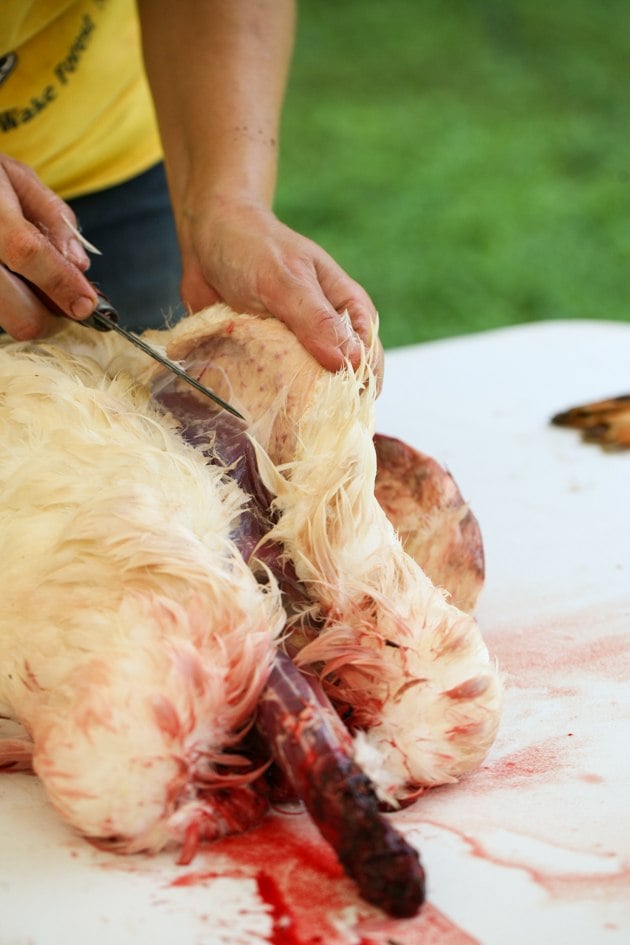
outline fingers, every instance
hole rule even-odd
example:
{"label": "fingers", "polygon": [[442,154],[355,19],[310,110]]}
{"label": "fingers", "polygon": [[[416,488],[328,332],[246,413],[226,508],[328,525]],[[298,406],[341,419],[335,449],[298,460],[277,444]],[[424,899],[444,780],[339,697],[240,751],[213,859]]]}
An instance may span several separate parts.
{"label": "fingers", "polygon": [[9,222],[3,228],[0,238],[0,261],[10,270],[23,276],[36,285],[67,314],[82,319],[92,312],[97,301],[94,289],[74,264],[67,261],[40,231],[26,220],[9,217]]}
{"label": "fingers", "polygon": [[0,326],[16,340],[29,340],[36,337],[44,337],[54,333],[58,328],[61,320],[53,316],[29,289],[21,279],[11,273],[4,267],[0,265]]}
{"label": "fingers", "polygon": [[[359,365],[364,347],[371,348],[377,323],[377,314],[371,299],[358,283],[354,282],[323,250],[313,244],[311,259],[303,260],[294,268],[288,268],[273,282],[269,282],[265,303],[267,310],[287,324],[305,347],[328,370],[338,370],[349,361],[354,368]],[[375,351],[380,350],[380,342],[375,341]],[[380,363],[380,355],[376,354],[376,364]]]}
{"label": "fingers", "polygon": [[[43,184],[32,169],[26,165],[3,156],[0,166],[0,195],[4,215],[6,199],[7,210],[19,213],[28,221],[32,222],[68,262],[84,271],[90,266],[89,258],[76,231],[77,221],[74,212],[61,198]],[[18,199],[12,201],[12,195]]]}
{"label": "fingers", "polygon": [[[75,224],[74,215],[68,206],[46,187],[27,166],[0,155],[0,262],[7,269],[23,276],[35,285],[68,315],[77,318],[85,318],[93,311],[97,300],[96,292],[82,273],[89,265],[89,259],[77,236],[64,220],[64,216]],[[50,326],[45,306],[31,295],[30,291],[5,271],[2,275],[2,288],[0,296],[0,324],[15,337],[32,337],[48,331]]]}
{"label": "fingers", "polygon": [[369,362],[376,379],[377,389],[377,396],[381,393],[384,373],[384,351],[383,346],[377,334],[378,316],[375,308],[370,298],[360,286],[355,283],[357,291],[354,298],[349,301],[347,307],[348,314],[354,328],[368,351]]}
{"label": "fingers", "polygon": [[276,305],[269,309],[290,328],[302,344],[322,366],[329,370],[334,371],[341,369],[349,361],[355,368],[360,363],[362,344],[346,313],[339,313],[331,307],[318,289],[305,290],[303,285],[298,290],[288,294]]}

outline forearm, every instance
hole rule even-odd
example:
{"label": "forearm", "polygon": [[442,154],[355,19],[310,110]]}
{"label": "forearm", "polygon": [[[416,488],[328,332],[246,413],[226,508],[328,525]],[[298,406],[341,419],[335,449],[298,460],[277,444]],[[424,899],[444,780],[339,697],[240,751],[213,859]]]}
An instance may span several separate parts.
{"label": "forearm", "polygon": [[280,115],[292,50],[295,21],[295,0],[137,0],[141,22],[145,62],[159,121],[182,258],[181,300],[194,312],[221,300],[241,312],[276,317],[285,322],[315,358],[332,371],[361,362],[363,344],[370,344],[377,316],[370,298],[324,250],[277,219],[272,209],[277,167]]}
{"label": "forearm", "polygon": [[138,0],[146,67],[155,102],[162,137],[173,203],[179,224],[199,207],[199,202],[242,197],[271,206],[276,178],[280,114],[292,49],[295,17],[294,0],[181,0],[177,4],[164,0]]}

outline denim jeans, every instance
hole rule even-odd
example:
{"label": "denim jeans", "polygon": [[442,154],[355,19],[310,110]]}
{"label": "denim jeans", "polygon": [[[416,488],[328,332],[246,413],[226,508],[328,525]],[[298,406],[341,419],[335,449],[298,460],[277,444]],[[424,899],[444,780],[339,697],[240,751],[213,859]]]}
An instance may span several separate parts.
{"label": "denim jeans", "polygon": [[181,267],[179,250],[163,165],[158,165],[122,184],[67,201],[76,213],[83,235],[101,251],[102,256],[91,255],[91,265],[87,275],[105,294],[117,310],[122,325],[137,332],[147,328],[159,328],[176,321],[186,313],[179,292]]}

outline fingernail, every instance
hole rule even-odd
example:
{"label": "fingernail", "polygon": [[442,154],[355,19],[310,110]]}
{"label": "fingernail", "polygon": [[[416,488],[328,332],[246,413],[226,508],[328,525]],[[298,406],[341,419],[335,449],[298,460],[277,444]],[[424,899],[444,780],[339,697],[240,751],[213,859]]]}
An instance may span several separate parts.
{"label": "fingernail", "polygon": [[95,308],[96,300],[84,296],[79,298],[71,305],[71,312],[75,317],[80,319],[89,316]]}
{"label": "fingernail", "polygon": [[66,258],[81,269],[85,269],[89,267],[90,263],[89,257],[79,241],[75,239],[72,239],[69,244]]}
{"label": "fingernail", "polygon": [[347,354],[355,353],[359,350],[361,342],[359,337],[354,329],[348,312],[344,311],[339,314],[339,319],[337,332],[340,339],[337,346]]}
{"label": "fingernail", "polygon": [[344,333],[345,337],[340,341],[339,346],[346,354],[354,354],[359,352],[362,343],[360,338],[353,328],[343,324]]}
{"label": "fingernail", "polygon": [[362,341],[356,333],[352,332],[351,336],[348,341],[346,348],[347,354],[350,359],[360,358],[363,347]]}

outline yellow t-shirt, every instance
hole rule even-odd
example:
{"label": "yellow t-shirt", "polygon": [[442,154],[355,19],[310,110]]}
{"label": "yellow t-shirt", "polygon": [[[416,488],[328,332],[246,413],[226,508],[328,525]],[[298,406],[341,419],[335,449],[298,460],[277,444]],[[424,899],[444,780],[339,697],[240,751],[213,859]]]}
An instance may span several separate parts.
{"label": "yellow t-shirt", "polygon": [[65,199],[119,183],[149,168],[161,158],[161,149],[152,102],[142,62],[139,28],[134,0],[0,0],[0,151],[29,164],[43,181]]}

